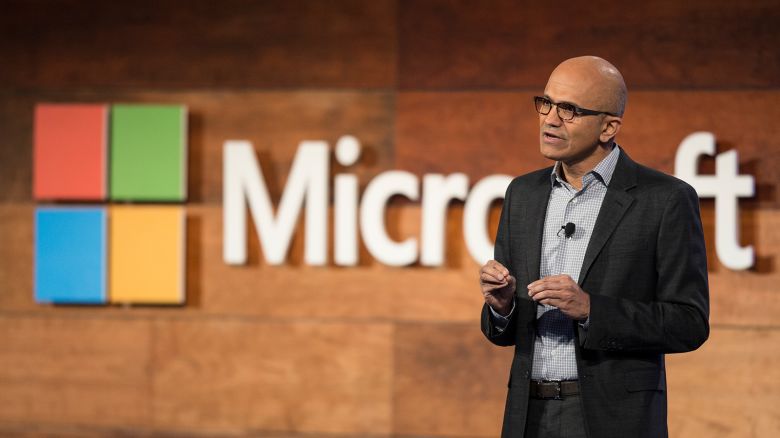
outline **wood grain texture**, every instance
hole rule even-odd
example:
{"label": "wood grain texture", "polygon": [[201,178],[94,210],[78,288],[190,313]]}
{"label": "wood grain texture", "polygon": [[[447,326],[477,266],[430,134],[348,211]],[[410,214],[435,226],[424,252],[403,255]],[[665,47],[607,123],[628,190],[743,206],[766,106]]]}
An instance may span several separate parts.
{"label": "wood grain texture", "polygon": [[33,288],[34,244],[34,216],[35,206],[31,204],[16,204],[0,203],[0,242],[3,242],[0,246],[0,307],[3,311],[36,309],[39,307],[34,303]]}
{"label": "wood grain texture", "polygon": [[[478,436],[493,437],[499,434],[512,349],[496,347],[486,341],[475,324],[420,323],[398,325],[396,338],[395,419],[396,433],[414,436]],[[715,328],[702,348],[693,352],[668,356],[667,367],[670,436],[743,437],[772,437],[780,424],[780,389],[777,363],[780,359],[780,351],[774,347],[780,340],[780,330]]]}
{"label": "wood grain texture", "polygon": [[551,165],[539,153],[538,130],[538,118],[533,106],[532,98],[535,93],[489,92],[400,92],[397,98],[397,112],[395,146],[395,167],[410,171],[416,174],[462,172],[468,175],[471,183],[490,174],[518,175]]}
{"label": "wood grain texture", "polygon": [[[34,303],[32,293],[33,205],[0,204],[0,216],[9,226],[0,229],[0,237],[11,243],[0,247],[0,280],[4,280],[4,293],[0,294],[0,311],[26,311],[91,315],[96,312],[108,312],[116,316],[139,315],[168,315],[182,312],[188,315],[243,315],[288,319],[405,320],[421,318],[425,320],[474,320],[482,300],[476,288],[476,266],[470,260],[463,243],[460,221],[461,212],[453,208],[447,239],[450,256],[448,266],[440,268],[397,268],[381,265],[362,247],[360,265],[353,267],[314,267],[303,264],[303,239],[302,221],[298,224],[286,266],[269,266],[263,258],[254,226],[250,228],[248,249],[249,263],[245,266],[232,266],[225,264],[222,258],[222,207],[187,205],[188,235],[187,293],[188,303],[184,308],[127,307],[87,308],[67,306],[42,306]],[[392,207],[388,213],[389,232],[396,239],[417,236],[419,232],[420,213],[419,206]],[[432,282],[438,286],[434,296],[430,288]]]}
{"label": "wood grain texture", "polygon": [[[0,109],[0,128],[9,134],[3,141],[0,182],[7,189],[0,192],[0,201],[26,201],[31,199],[31,143],[32,109],[35,101],[115,101],[182,103],[190,108],[188,180],[190,201],[220,202],[222,194],[222,151],[225,140],[240,139],[252,141],[272,197],[278,200],[299,144],[303,140],[325,140],[333,149],[340,136],[354,134],[363,144],[363,154],[355,165],[345,168],[332,161],[332,172],[356,173],[363,187],[379,172],[391,169],[407,170],[417,174],[465,172],[474,183],[481,177],[496,173],[517,175],[550,165],[538,152],[538,120],[531,104],[532,93],[399,93],[397,100],[397,119],[393,128],[396,99],[391,92],[230,92],[176,93],[165,92],[101,93],[49,93],[11,97]],[[749,203],[762,207],[780,207],[776,184],[780,179],[780,155],[768,152],[780,148],[777,138],[765,127],[780,116],[776,103],[780,96],[777,92],[632,92],[623,128],[617,139],[636,161],[672,174],[675,153],[681,141],[692,132],[709,131],[716,135],[719,152],[736,148],[740,159],[740,172],[753,175],[756,181],[756,198]],[[685,117],[669,109],[669,105],[681,108],[702,108],[701,112],[688,110]],[[702,173],[712,172],[712,159],[703,158]]]}
{"label": "wood grain texture", "polygon": [[0,420],[3,424],[74,425],[89,424],[105,428],[134,428],[181,433],[194,427],[201,433],[237,433],[261,430],[284,432],[358,433],[387,434],[391,426],[391,380],[393,329],[389,324],[267,323],[224,319],[189,321],[78,317],[0,316],[0,363]]}
{"label": "wood grain texture", "polygon": [[393,435],[338,434],[327,434],[290,432],[262,430],[254,430],[243,433],[213,433],[190,429],[186,431],[164,430],[146,426],[132,427],[90,425],[54,424],[45,424],[26,422],[2,422],[0,426],[0,436],[8,438],[89,438],[127,436],[138,438],[154,438],[167,437],[176,438],[184,436],[206,438],[221,438],[226,436],[237,437],[290,438],[319,438],[323,437],[332,438],[369,438],[388,437]]}
{"label": "wood grain texture", "polygon": [[313,323],[274,323],[216,320],[212,321],[160,321],[155,324],[153,399],[154,424],[160,428],[186,430],[197,424],[200,431],[216,433],[237,433],[259,430],[320,433],[387,434],[391,430],[392,363],[393,327],[388,324]]}
{"label": "wood grain texture", "polygon": [[[182,308],[126,307],[41,306],[34,303],[32,293],[32,206],[3,204],[0,208],[0,221],[8,226],[0,227],[0,241],[7,243],[0,247],[0,312],[31,312],[42,315],[110,315],[114,317],[158,317],[178,315],[196,318],[211,315],[269,318],[273,320],[372,321],[402,322],[410,321],[477,322],[482,299],[477,284],[478,266],[466,251],[462,233],[462,206],[456,204],[451,207],[445,240],[448,248],[446,266],[435,268],[415,266],[399,268],[383,266],[362,247],[360,264],[355,267],[314,267],[303,264],[303,230],[300,222],[285,266],[269,266],[263,258],[256,233],[250,228],[248,252],[249,262],[246,266],[227,266],[222,259],[222,207],[191,205],[187,207],[188,233],[187,295],[189,303]],[[714,206],[703,202],[702,214],[708,251],[711,306],[711,323],[716,326],[771,327],[778,328],[777,318],[780,308],[776,295],[780,274],[777,268],[780,251],[780,210],[743,210],[740,220],[743,245],[750,244],[755,247],[757,266],[753,270],[737,272],[723,267],[717,260],[714,247]],[[398,205],[388,210],[388,227],[393,238],[419,237],[420,211],[416,205]],[[492,212],[494,234],[497,209]]]}
{"label": "wood grain texture", "polygon": [[58,316],[14,316],[3,313],[0,317],[0,358],[0,422],[58,423],[137,426],[146,423],[151,419],[149,375],[150,367],[151,327],[149,321],[69,318]]}
{"label": "wood grain texture", "polygon": [[[751,327],[763,326],[778,329],[780,324],[777,317],[780,305],[777,295],[780,278],[780,233],[778,229],[780,222],[780,210],[742,210],[739,218],[740,222],[741,245],[753,245],[756,261],[754,268],[744,271],[734,271],[727,268],[718,261],[715,252],[715,231],[714,202],[702,203],[702,218],[707,249],[710,293],[710,324]],[[774,310],[765,313],[757,310],[772,306]]]}
{"label": "wood grain texture", "polygon": [[[538,116],[532,106],[532,92],[403,92],[398,95],[395,146],[395,167],[419,174],[464,172],[474,181],[493,173],[519,175],[553,164],[539,155]],[[780,142],[769,127],[780,115],[777,103],[780,98],[778,91],[733,91],[711,92],[681,91],[631,92],[622,129],[616,138],[634,160],[667,173],[674,173],[674,158],[679,145],[688,135],[698,131],[708,131],[715,134],[719,153],[733,148],[739,153],[740,173],[753,175],[756,182],[756,198],[745,203],[752,207],[780,207],[776,184],[780,179],[780,154],[772,152],[780,149]],[[712,173],[714,160],[703,158],[701,173]]]}
{"label": "wood grain texture", "polygon": [[[363,143],[363,156],[347,169],[332,163],[331,171],[357,174],[362,189],[378,173],[396,168],[417,174],[465,172],[472,183],[491,173],[517,175],[549,165],[538,153],[538,124],[530,97],[541,92],[552,68],[566,57],[587,54],[603,55],[621,69],[631,90],[620,142],[635,160],[671,174],[678,144],[692,131],[714,132],[719,152],[736,149],[742,172],[756,177],[757,198],[740,201],[740,243],[756,247],[757,267],[738,273],[727,269],[716,260],[714,201],[701,201],[708,255],[712,329],[710,339],[698,352],[667,356],[670,436],[730,438],[774,437],[780,429],[780,336],[778,288],[780,281],[780,145],[776,133],[780,96],[780,5],[768,0],[739,3],[725,0],[636,4],[629,9],[608,1],[558,5],[498,0],[482,3],[459,0],[209,1],[145,0],[130,2],[8,0],[0,17],[0,234],[0,436],[261,436],[281,438],[495,437],[500,428],[512,350],[492,346],[480,334],[477,270],[463,243],[461,202],[448,211],[446,264],[439,268],[382,266],[361,243],[358,267],[310,267],[303,263],[304,233],[299,220],[285,266],[271,267],[263,258],[254,226],[250,226],[247,266],[227,266],[222,260],[222,149],[226,139],[251,140],[274,202],[278,202],[300,141],[326,140],[332,149],[340,136],[351,133]],[[181,307],[37,305],[33,299],[32,113],[35,102],[174,103],[188,105],[187,304]],[[392,238],[420,237],[420,204],[394,199],[386,215]],[[703,159],[699,173],[713,173],[714,159]],[[495,234],[498,207],[490,211],[490,234]]]}
{"label": "wood grain texture", "polygon": [[629,84],[635,87],[706,88],[777,87],[780,76],[780,56],[775,49],[780,43],[780,35],[774,27],[780,18],[780,8],[776,2],[765,0],[743,4],[722,0],[710,2],[677,2],[670,0],[633,4],[628,8],[604,0],[579,4],[531,3],[502,0],[482,4],[463,0],[430,0],[426,1],[400,1],[399,6],[399,81],[403,89],[522,88],[543,86],[551,70],[565,58],[583,55],[598,55],[610,60],[621,70]]}
{"label": "wood grain texture", "polygon": [[27,201],[32,200],[32,193],[33,177],[32,173],[33,163],[33,101],[27,97],[10,96],[0,96],[0,150],[0,203],[11,200],[18,201]]}
{"label": "wood grain texture", "polygon": [[744,329],[715,329],[701,349],[692,353],[667,356],[667,371],[670,436],[726,438],[751,437],[774,437],[780,429],[780,352],[777,347],[780,342],[780,330]]}
{"label": "wood grain texture", "polygon": [[222,159],[224,142],[228,140],[247,140],[253,143],[272,199],[280,197],[300,142],[307,140],[325,140],[333,151],[339,138],[345,135],[353,135],[361,142],[362,154],[356,165],[344,168],[331,155],[331,170],[333,174],[341,172],[356,174],[364,185],[376,174],[391,167],[393,150],[393,118],[396,102],[392,93],[375,91],[285,91],[231,91],[185,92],[152,91],[130,92],[123,91],[107,92],[86,91],[13,93],[0,100],[0,131],[5,134],[0,141],[0,188],[0,201],[27,201],[32,199],[32,139],[33,109],[36,102],[167,103],[188,106],[188,201],[220,202],[222,197],[223,175]]}
{"label": "wood grain texture", "polygon": [[60,0],[44,3],[6,0],[0,22],[0,56],[8,67],[0,70],[0,89],[75,87],[156,87],[177,88],[208,87],[388,87],[395,83],[394,63],[396,54],[395,1],[385,0],[368,2],[341,0],[325,3],[301,0],[256,2],[243,0],[229,0],[217,4],[207,1],[153,1],[113,2]]}
{"label": "wood grain texture", "polygon": [[[196,426],[199,435],[258,435],[283,437],[287,434],[319,433],[336,436],[381,436],[390,433],[417,436],[497,436],[512,351],[489,345],[473,323],[406,323],[394,324],[315,323],[271,323],[238,319],[187,320],[159,318],[154,321],[127,319],[1,316],[0,321],[1,358],[4,365],[0,373],[0,431],[7,436],[41,436],[56,430],[82,436],[112,436],[129,433],[142,436],[179,433]],[[673,436],[744,437],[770,437],[780,423],[777,349],[780,333],[775,329],[714,328],[707,343],[697,352],[668,356],[669,426]]]}
{"label": "wood grain texture", "polygon": [[489,343],[480,332],[478,323],[465,324],[409,323],[397,325],[395,349],[394,408],[394,430],[396,434],[415,436],[437,436],[494,437],[500,435],[505,396],[513,350],[509,348],[500,348]]}

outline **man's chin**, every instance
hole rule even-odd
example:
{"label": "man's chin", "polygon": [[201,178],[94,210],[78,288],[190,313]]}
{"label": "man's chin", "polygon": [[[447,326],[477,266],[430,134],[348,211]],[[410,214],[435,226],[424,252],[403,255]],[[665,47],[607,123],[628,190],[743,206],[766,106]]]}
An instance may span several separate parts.
{"label": "man's chin", "polygon": [[550,160],[559,161],[565,157],[565,153],[562,149],[549,146],[550,145],[542,144],[540,146],[540,151],[541,155]]}

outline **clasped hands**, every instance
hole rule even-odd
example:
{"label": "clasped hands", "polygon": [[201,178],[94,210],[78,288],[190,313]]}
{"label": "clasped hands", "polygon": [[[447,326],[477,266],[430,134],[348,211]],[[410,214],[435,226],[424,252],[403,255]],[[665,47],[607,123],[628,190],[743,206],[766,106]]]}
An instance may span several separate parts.
{"label": "clasped hands", "polygon": [[[539,303],[554,306],[572,319],[581,321],[587,319],[590,312],[590,296],[568,275],[563,274],[542,278],[527,285],[528,294],[531,299]],[[480,268],[480,285],[486,303],[492,307],[499,315],[507,316],[511,311],[514,294],[516,290],[516,280],[503,265],[494,260],[490,260]]]}

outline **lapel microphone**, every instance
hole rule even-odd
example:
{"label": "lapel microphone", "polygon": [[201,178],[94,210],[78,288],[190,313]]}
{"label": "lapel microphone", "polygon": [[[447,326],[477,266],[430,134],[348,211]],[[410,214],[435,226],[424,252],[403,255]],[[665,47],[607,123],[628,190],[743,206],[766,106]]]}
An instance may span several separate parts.
{"label": "lapel microphone", "polygon": [[570,238],[575,232],[576,226],[573,222],[569,222],[564,225],[560,227],[562,228],[558,231],[557,235],[560,236],[560,232],[563,231],[564,233],[565,238]]}

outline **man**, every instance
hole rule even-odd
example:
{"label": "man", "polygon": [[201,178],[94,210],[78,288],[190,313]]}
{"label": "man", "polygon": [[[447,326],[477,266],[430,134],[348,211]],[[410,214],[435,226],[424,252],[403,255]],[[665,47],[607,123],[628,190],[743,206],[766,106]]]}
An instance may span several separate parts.
{"label": "man", "polygon": [[513,179],[507,190],[495,243],[495,257],[480,269],[480,282],[485,301],[482,313],[482,331],[493,344],[515,347],[503,426],[503,437],[667,437],[665,354],[695,350],[707,339],[709,310],[706,257],[696,191],[684,182],[635,163],[614,140],[621,127],[627,92],[622,76],[613,65],[598,57],[578,57],[563,62],[552,72],[543,95],[534,99],[539,116],[541,154],[556,165]]}

